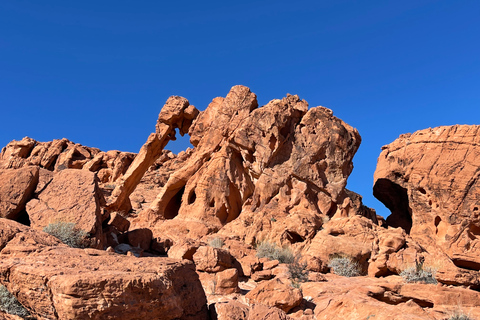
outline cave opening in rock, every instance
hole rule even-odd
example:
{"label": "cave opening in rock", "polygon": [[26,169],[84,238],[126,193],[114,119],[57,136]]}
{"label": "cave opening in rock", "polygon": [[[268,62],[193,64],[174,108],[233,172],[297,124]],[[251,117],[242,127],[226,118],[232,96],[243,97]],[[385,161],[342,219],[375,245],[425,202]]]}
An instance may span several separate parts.
{"label": "cave opening in rock", "polygon": [[194,203],[196,199],[196,194],[194,189],[191,189],[191,190],[188,197],[188,204],[190,205]]}
{"label": "cave opening in rock", "polygon": [[378,179],[373,188],[373,195],[387,207],[391,212],[391,213],[386,220],[387,225],[394,227],[402,227],[408,235],[412,227],[412,215],[408,197],[407,189],[387,179]]}
{"label": "cave opening in rock", "polygon": [[21,211],[18,216],[18,217],[14,220],[24,225],[29,226],[31,225],[30,219],[28,214],[26,210],[25,209]]}
{"label": "cave opening in rock", "polygon": [[164,212],[164,218],[167,219],[171,219],[175,218],[178,214],[182,202],[182,198],[185,190],[185,186],[182,187],[182,188],[178,190],[176,194],[172,197],[166,206]]}
{"label": "cave opening in rock", "polygon": [[300,243],[298,242],[303,242],[306,240],[297,233],[293,231],[287,231],[285,232],[286,238],[291,244]]}

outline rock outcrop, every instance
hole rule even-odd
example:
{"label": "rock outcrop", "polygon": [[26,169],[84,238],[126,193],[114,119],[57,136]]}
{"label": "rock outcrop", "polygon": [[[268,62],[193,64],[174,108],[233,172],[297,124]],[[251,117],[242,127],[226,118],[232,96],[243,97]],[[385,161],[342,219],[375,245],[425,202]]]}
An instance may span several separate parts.
{"label": "rock outcrop", "polygon": [[[214,99],[207,109],[199,114],[189,130],[191,141],[195,148],[185,160],[181,169],[172,173],[156,198],[148,208],[144,208],[133,222],[134,227],[154,226],[154,234],[168,236],[176,241],[184,237],[198,238],[221,230],[222,234],[235,235],[252,244],[264,238],[269,238],[284,244],[302,242],[313,237],[326,217],[362,214],[376,220],[374,212],[362,206],[359,196],[345,189],[346,181],[353,167],[352,158],[360,143],[360,137],[357,131],[333,116],[331,110],[321,107],[308,109],[308,104],[296,96],[289,95],[281,100],[274,100],[259,109],[256,97],[247,87],[237,86],[232,88],[227,97]],[[148,142],[142,149],[151,149]]]}
{"label": "rock outcrop", "polygon": [[[362,197],[346,188],[347,179],[353,168],[353,157],[361,142],[359,133],[324,107],[309,108],[307,102],[292,94],[259,107],[256,95],[244,86],[234,86],[224,98],[215,98],[204,111],[199,111],[183,97],[171,96],[160,112],[155,129],[137,154],[115,151],[107,152],[73,143],[66,139],[42,142],[27,138],[9,143],[0,153],[0,282],[38,319],[243,319],[247,320],[381,319],[444,319],[460,309],[473,317],[480,317],[479,201],[478,180],[480,166],[474,161],[480,151],[479,126],[439,127],[405,135],[383,148],[375,175],[374,193],[393,213],[385,220],[362,203]],[[74,249],[42,231],[47,224],[58,221],[71,222],[88,234],[90,248]],[[165,149],[176,134],[189,135],[193,147],[176,155]],[[423,283],[411,282],[414,272],[423,272]],[[337,269],[340,263],[349,273]],[[0,312],[0,318],[13,318]]]}
{"label": "rock outcrop", "polygon": [[402,227],[422,248],[417,251],[425,251],[439,266],[439,280],[445,283],[469,285],[479,288],[480,252],[479,246],[480,242],[480,184],[479,180],[480,168],[476,160],[480,152],[479,138],[480,134],[480,126],[464,126],[440,127],[403,135],[389,145],[382,148],[375,174],[374,195],[386,205],[393,213],[387,218],[387,224]]}
{"label": "rock outcrop", "polygon": [[121,319],[207,319],[206,299],[193,264],[185,260],[181,261],[167,258],[143,258],[129,257],[93,249],[74,249],[61,244],[53,237],[42,232],[38,232],[9,220],[0,219],[2,230],[0,258],[0,280],[32,314],[40,318],[53,319],[118,319],[121,314]]}

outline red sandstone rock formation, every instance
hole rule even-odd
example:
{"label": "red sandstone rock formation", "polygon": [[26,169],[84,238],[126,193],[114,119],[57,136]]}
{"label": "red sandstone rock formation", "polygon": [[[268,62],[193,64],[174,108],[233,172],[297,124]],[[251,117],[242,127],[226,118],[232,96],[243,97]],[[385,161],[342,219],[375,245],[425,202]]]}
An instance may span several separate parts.
{"label": "red sandstone rock formation", "polygon": [[476,160],[480,150],[479,140],[480,126],[453,126],[428,129],[403,135],[389,145],[384,147],[379,159],[375,176],[374,195],[378,198],[392,211],[392,215],[386,220],[389,225],[402,227],[422,248],[416,252],[426,251],[439,267],[438,280],[444,283],[470,285],[479,288],[480,253],[479,249],[480,233],[479,210],[480,188],[478,177],[480,170]]}
{"label": "red sandstone rock formation", "polygon": [[0,282],[7,287],[30,312],[41,319],[153,319],[206,319],[206,300],[193,264],[185,260],[181,261],[167,258],[134,258],[92,249],[76,249],[60,244],[57,239],[42,232],[37,232],[10,220],[0,219],[2,230],[0,240]]}
{"label": "red sandstone rock formation", "polygon": [[[305,101],[291,95],[259,107],[255,95],[246,87],[234,86],[225,98],[217,98],[201,113],[183,97],[170,97],[160,113],[155,129],[137,155],[116,151],[105,152],[73,143],[65,139],[42,143],[29,138],[10,142],[0,153],[0,281],[37,317],[51,319],[98,318],[207,319],[367,319],[444,319],[458,307],[475,317],[480,315],[477,290],[480,286],[478,245],[477,144],[478,126],[440,127],[402,136],[383,150],[376,170],[374,192],[393,212],[386,222],[378,219],[373,210],[362,205],[361,196],[344,188],[353,167],[352,159],[360,143],[359,133],[323,107],[309,108]],[[90,233],[94,247],[107,250],[73,249],[40,231],[47,223],[67,220]],[[297,255],[297,272],[309,269],[308,283],[294,282],[288,265],[256,256],[255,244],[264,239],[292,248]],[[435,268],[438,284],[408,284],[397,275],[410,266]],[[334,256],[347,256],[358,263],[362,277],[346,278],[330,274],[329,261]],[[164,149],[177,131],[182,135],[189,133],[194,148],[176,155]],[[214,248],[208,245],[214,237],[222,240],[223,248]]]}

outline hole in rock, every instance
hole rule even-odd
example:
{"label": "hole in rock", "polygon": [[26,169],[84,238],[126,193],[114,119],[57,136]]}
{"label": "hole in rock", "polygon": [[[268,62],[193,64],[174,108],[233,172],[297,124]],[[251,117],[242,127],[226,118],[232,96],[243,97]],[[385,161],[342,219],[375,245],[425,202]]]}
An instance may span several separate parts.
{"label": "hole in rock", "polygon": [[233,183],[229,183],[229,195],[228,197],[229,209],[227,212],[227,217],[225,223],[231,222],[232,221],[238,217],[241,211],[243,203],[241,196],[241,194],[237,187]]}
{"label": "hole in rock", "polygon": [[192,189],[189,194],[188,199],[188,203],[189,205],[194,203],[196,199],[196,194],[194,189]]}
{"label": "hole in rock", "polygon": [[292,231],[287,231],[285,232],[286,236],[286,239],[292,244],[298,243],[300,242],[304,242],[305,239],[302,237],[297,233]]}
{"label": "hole in rock", "polygon": [[166,206],[164,211],[164,215],[165,219],[172,219],[177,216],[182,202],[182,198],[185,190],[185,186],[183,186],[170,200]]}
{"label": "hole in rock", "polygon": [[31,224],[29,217],[29,216],[26,210],[22,210],[19,214],[17,220],[16,218],[16,222],[20,223],[27,226],[30,226]]}
{"label": "hole in rock", "polygon": [[216,199],[212,198],[209,204],[209,205],[211,208],[215,207],[215,200]]}
{"label": "hole in rock", "polygon": [[228,215],[227,210],[225,204],[222,204],[221,208],[217,211],[216,215],[218,219],[219,219],[222,224],[225,224],[227,221]]}
{"label": "hole in rock", "polygon": [[418,191],[422,194],[426,194],[426,190],[425,189],[420,187],[419,189],[418,187]]}
{"label": "hole in rock", "polygon": [[269,145],[269,146],[272,151],[276,148],[275,147],[277,141],[276,137],[272,134],[270,138]]}
{"label": "hole in rock", "polygon": [[436,228],[437,226],[438,228],[439,223],[441,222],[441,218],[438,216],[436,216],[434,223]]}
{"label": "hole in rock", "polygon": [[373,195],[387,207],[391,212],[391,213],[386,220],[387,225],[394,227],[402,227],[409,235],[412,225],[411,209],[409,206],[409,202],[407,189],[387,179],[378,179],[373,188]]}
{"label": "hole in rock", "polygon": [[478,207],[474,207],[473,210],[474,211],[478,211]]}
{"label": "hole in rock", "polygon": [[176,128],[174,134],[172,134],[173,138],[173,139],[168,142],[165,148],[167,150],[169,150],[176,154],[180,153],[182,151],[186,151],[187,147],[193,149],[194,147],[190,142],[190,137],[187,133],[183,136],[181,136],[181,135],[178,128]]}

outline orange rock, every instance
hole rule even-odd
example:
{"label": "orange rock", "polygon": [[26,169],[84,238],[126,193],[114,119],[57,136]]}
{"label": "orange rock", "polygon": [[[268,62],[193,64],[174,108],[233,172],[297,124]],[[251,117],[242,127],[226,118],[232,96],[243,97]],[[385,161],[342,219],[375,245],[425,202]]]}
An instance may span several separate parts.
{"label": "orange rock", "polygon": [[212,320],[247,320],[249,313],[249,307],[244,304],[234,300],[230,300],[228,301],[224,301],[211,304],[209,308],[210,314]]}
{"label": "orange rock", "polygon": [[368,266],[368,262],[371,256],[373,243],[376,238],[376,231],[378,227],[373,223],[373,221],[361,216],[351,216],[353,217],[333,219],[327,224],[323,230],[319,231],[305,251],[304,255],[308,264],[308,268],[313,271],[322,272],[327,270],[327,266],[330,259],[333,255],[342,255],[351,258],[358,263],[361,268],[363,273],[366,273]]}
{"label": "orange rock", "polygon": [[200,246],[200,244],[196,241],[194,241],[190,239],[185,239],[182,241],[180,241],[173,244],[168,251],[168,256],[169,258],[178,259],[186,259],[192,261],[194,261],[193,257],[196,252]]}
{"label": "orange rock", "polygon": [[442,252],[444,257],[440,264],[449,265],[450,259],[457,267],[458,279],[465,270],[480,271],[479,230],[478,219],[480,212],[478,201],[480,197],[480,187],[478,177],[478,167],[475,163],[480,150],[476,139],[480,133],[480,126],[457,125],[453,126],[421,130],[411,134],[402,135],[388,146],[384,146],[379,158],[375,175],[374,195],[386,205],[393,213],[387,218],[387,224],[401,227],[424,248],[430,247],[429,253]]}
{"label": "orange rock", "polygon": [[262,282],[254,289],[249,292],[245,297],[250,304],[257,304],[255,303],[263,304],[267,306],[276,307],[286,312],[300,304],[303,298],[302,293],[299,289],[292,287],[289,280],[287,278],[284,282],[278,278],[271,280]]}
{"label": "orange rock", "polygon": [[251,320],[288,320],[290,319],[283,310],[279,309],[275,307],[268,306],[261,304],[256,304],[254,305],[253,305],[249,312],[248,318],[246,319]]}
{"label": "orange rock", "polygon": [[104,219],[101,207],[104,200],[98,186],[95,174],[87,171],[70,169],[65,169],[55,174],[51,183],[38,195],[38,199],[33,199],[27,203],[27,210],[32,227],[38,229],[42,229],[49,224],[59,221],[76,223],[77,227],[89,233],[97,239],[99,247],[103,248],[103,237],[101,225]]}
{"label": "orange rock", "polygon": [[24,319],[18,316],[5,313],[1,311],[0,312],[0,320],[20,320]]}
{"label": "orange rock", "polygon": [[234,268],[230,268],[232,269],[227,269],[223,271],[216,273],[215,278],[215,293],[224,295],[229,294],[236,293],[240,292],[240,288],[238,286],[239,277],[238,270]]}
{"label": "orange rock", "polygon": [[143,250],[149,250],[152,240],[152,232],[151,230],[146,228],[141,228],[143,229],[136,229],[128,232],[127,234],[128,240],[131,246],[140,248]]}
{"label": "orange rock", "polygon": [[173,96],[169,98],[160,112],[156,127],[156,132],[151,134],[146,142],[142,147],[125,174],[119,179],[113,192],[108,206],[111,211],[123,211],[128,212],[131,208],[129,197],[132,193],[149,167],[159,158],[168,141],[175,140],[175,129],[178,128],[182,136],[187,132],[192,122],[198,114],[198,110],[194,107],[189,105],[188,99],[176,96]]}
{"label": "orange rock", "polygon": [[39,167],[28,167],[16,170],[12,169],[0,170],[0,218],[17,219],[25,208],[26,203],[32,198],[39,179]]}
{"label": "orange rock", "polygon": [[200,246],[197,250],[193,256],[193,260],[196,266],[196,270],[198,270],[212,273],[222,271],[226,269],[232,268],[234,264],[233,257],[226,251],[222,249],[215,248],[208,246]]}
{"label": "orange rock", "polygon": [[21,225],[13,221],[0,219],[1,224],[0,283],[6,286],[31,313],[38,317],[52,319],[134,319],[142,318],[159,319],[207,319],[206,299],[192,263],[185,260],[181,261],[164,258],[143,258],[129,257],[92,249],[74,249],[61,244],[53,237]]}

